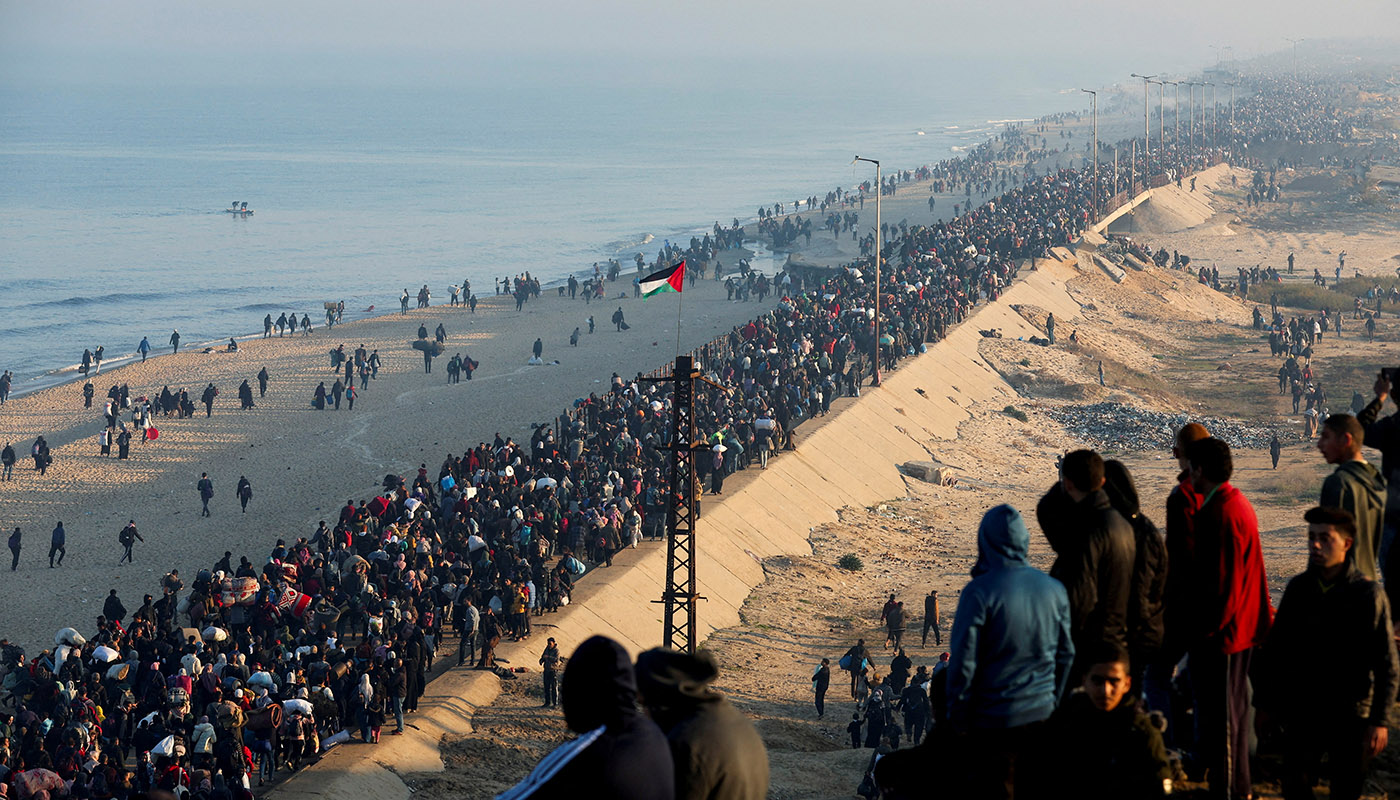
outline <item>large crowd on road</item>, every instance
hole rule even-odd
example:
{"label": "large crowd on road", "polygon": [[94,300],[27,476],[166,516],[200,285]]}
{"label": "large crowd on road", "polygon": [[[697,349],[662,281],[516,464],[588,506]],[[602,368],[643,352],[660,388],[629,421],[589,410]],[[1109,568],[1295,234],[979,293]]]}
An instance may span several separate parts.
{"label": "large crowd on road", "polygon": [[[251,787],[340,743],[402,733],[437,662],[503,672],[494,655],[501,640],[531,638],[533,621],[568,604],[580,575],[611,566],[615,554],[663,534],[674,394],[666,383],[613,376],[609,391],[581,399],[522,443],[500,435],[403,476],[387,475],[375,496],[349,500],[314,531],[288,533],[257,563],[231,554],[181,575],[173,569],[131,610],[114,590],[86,634],[65,627],[52,648],[31,656],[4,642],[0,780],[22,798],[70,795],[105,800],[157,788],[190,793],[206,800],[248,796]],[[1103,721],[1144,671],[1149,701],[1165,654],[1191,652],[1198,689],[1196,713],[1218,721],[1197,750],[1213,779],[1247,787],[1249,762],[1239,756],[1239,684],[1250,663],[1238,655],[1262,644],[1279,673],[1277,708],[1287,717],[1293,639],[1274,648],[1248,502],[1229,486],[1229,447],[1205,436],[1179,441],[1185,473],[1167,517],[1167,550],[1181,543],[1193,554],[1164,574],[1168,601],[1174,589],[1193,596],[1165,604],[1140,590],[1140,514],[1130,482],[1105,486],[1103,461],[1076,453],[1038,515],[1062,562],[1047,578],[1023,563],[1027,529],[1014,509],[991,510],[979,535],[982,557],[953,625],[945,703],[931,706],[939,759],[950,757],[949,730],[972,737],[982,779],[1020,783],[1031,772],[1011,768],[1057,724],[1111,738],[1126,724],[1156,759],[1159,747],[1133,711]],[[697,391],[696,425],[708,449],[700,460],[703,488],[716,495],[734,470],[766,467],[771,453],[795,447],[794,432],[842,396],[858,396],[869,379],[942,338],[980,302],[995,301],[1022,269],[1072,243],[1096,215],[1091,169],[1062,169],[1030,178],[978,207],[930,226],[890,226],[877,234],[883,261],[878,319],[874,312],[874,253],[835,273],[788,271],[773,277],[777,306],[695,353],[707,377],[724,390]],[[669,737],[677,765],[705,736],[681,745],[685,709],[714,677],[714,663],[659,654],[634,669],[614,645],[592,641],[563,669],[565,719],[585,738],[559,760],[593,767],[555,771],[627,795],[642,751],[660,762],[667,749],[631,703],[638,689]],[[1309,630],[1321,615],[1376,604],[1366,621],[1346,616],[1337,625],[1376,645],[1347,661],[1329,652],[1340,692],[1321,694],[1311,709],[1375,742],[1393,699],[1395,650],[1373,634],[1382,624],[1389,643],[1388,604],[1353,569],[1318,560],[1318,571],[1289,593],[1273,631]],[[1319,547],[1346,554],[1361,546],[1362,510],[1324,506],[1308,519]],[[909,175],[987,189],[1010,173],[938,165]],[[744,776],[743,786],[767,785],[767,767],[752,763],[754,748],[730,748],[712,755]],[[891,756],[873,776],[895,793],[928,768]],[[1265,115],[1244,115],[1254,135],[1295,135]],[[1167,152],[1160,169],[1186,173],[1203,155]],[[703,260],[714,245],[694,241],[660,256]],[[1152,608],[1166,608],[1155,645],[1137,623]],[[897,694],[869,685],[862,713]],[[1028,155],[1036,143],[1010,136],[1001,146]],[[1182,638],[1173,639],[1172,612],[1187,608]],[[1364,668],[1392,679],[1365,685],[1353,674]],[[1348,717],[1329,705],[1344,695],[1358,703]],[[1209,578],[1215,594],[1195,596],[1190,588]],[[133,522],[119,534],[129,553],[136,534]],[[1307,606],[1346,596],[1344,610]],[[737,740],[746,741],[743,725],[724,715]],[[899,688],[930,685],[923,672]],[[1329,418],[1323,430],[1355,431]],[[716,225],[715,239],[737,237]]]}

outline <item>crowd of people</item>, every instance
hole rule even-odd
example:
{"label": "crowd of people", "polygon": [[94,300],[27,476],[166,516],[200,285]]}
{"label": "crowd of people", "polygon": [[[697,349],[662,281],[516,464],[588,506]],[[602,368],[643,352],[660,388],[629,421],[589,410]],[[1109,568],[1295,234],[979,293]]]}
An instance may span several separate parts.
{"label": "crowd of people", "polygon": [[[908,683],[911,663],[900,649],[881,679],[862,640],[841,659],[852,675],[852,745],[878,748],[886,755],[873,766],[870,797],[922,797],[930,769],[939,775],[942,790],[973,797],[1060,797],[1068,780],[1078,798],[1164,797],[1181,777],[1207,781],[1212,797],[1252,797],[1250,737],[1257,734],[1260,752],[1283,756],[1274,767],[1285,797],[1311,797],[1325,755],[1332,798],[1359,798],[1369,762],[1386,747],[1400,673],[1390,601],[1378,567],[1396,531],[1387,518],[1386,481],[1360,453],[1370,431],[1385,460],[1400,456],[1390,432],[1396,417],[1368,425],[1340,413],[1325,420],[1317,448],[1335,469],[1318,490],[1318,503],[1299,519],[1299,543],[1308,550],[1308,569],[1288,582],[1278,609],[1273,608],[1255,510],[1230,480],[1234,470],[1231,447],[1194,422],[1177,430],[1172,451],[1182,470],[1158,519],[1165,519],[1165,537],[1153,522],[1126,467],[1087,449],[1066,454],[1059,479],[1036,506],[1037,523],[1057,557],[1048,575],[1029,565],[1029,530],[1017,509],[1004,505],[988,510],[978,532],[978,558],[952,621],[948,659]],[[1376,409],[1388,398],[1389,384],[1378,382]],[[819,671],[818,710],[830,676]],[[898,750],[901,730],[917,746]],[[918,743],[932,713],[932,733]]]}
{"label": "crowd of people", "polygon": [[[150,789],[186,790],[204,800],[246,795],[252,785],[352,737],[373,744],[390,720],[397,735],[416,708],[435,659],[453,658],[443,641],[456,637],[455,663],[493,670],[500,640],[530,638],[533,619],[567,605],[580,574],[610,566],[615,552],[661,534],[669,496],[664,448],[670,441],[674,394],[665,384],[613,376],[609,391],[581,399],[522,443],[500,435],[407,476],[387,475],[375,496],[349,501],[315,531],[279,539],[263,562],[225,556],[194,571],[188,587],[175,569],[130,613],[114,589],[87,635],[64,628],[52,649],[30,656],[4,642],[0,780],[28,798],[44,791],[104,800]],[[766,466],[771,452],[794,447],[793,432],[842,395],[858,396],[865,381],[946,335],[977,303],[995,300],[1023,267],[1072,242],[1095,216],[1092,170],[1061,169],[1027,179],[989,202],[931,226],[888,226],[877,235],[885,266],[877,321],[868,257],[832,274],[791,271],[773,277],[778,306],[696,352],[707,377],[728,391],[698,391],[695,419],[712,455],[699,461],[705,486],[717,495],[733,470]],[[924,722],[975,735],[982,779],[1004,778],[1073,684],[1085,684],[1090,699],[1066,703],[1075,723],[1107,735],[1093,711],[1113,713],[1144,665],[1159,663],[1166,644],[1152,645],[1137,626],[1143,605],[1128,577],[1100,587],[1099,559],[1136,581],[1136,496],[1109,498],[1088,456],[1067,461],[1064,485],[1048,498],[1042,522],[1065,562],[1049,576],[1035,577],[1023,558],[1027,533],[1014,509],[993,509],[979,534],[983,557],[954,621],[945,703],[931,702]],[[1196,697],[1197,715],[1216,714],[1222,723],[1198,749],[1216,781],[1239,779],[1237,739],[1238,699],[1233,692],[1243,674],[1237,645],[1266,647],[1268,598],[1232,571],[1219,590],[1241,592],[1257,617],[1238,630],[1238,607],[1195,609],[1186,639],[1165,639],[1192,650],[1198,687],[1208,678],[1232,689]],[[1228,449],[1184,441],[1191,476],[1178,489],[1187,532],[1180,537],[1169,512],[1167,541],[1215,542],[1252,571],[1244,498],[1228,487]],[[564,675],[564,709],[593,689],[608,705],[569,719],[570,727],[601,742],[639,724],[629,708],[628,685],[615,645],[584,643],[597,651],[593,675],[581,670],[575,693]],[[981,191],[1017,177],[991,151],[1029,158],[1049,142],[1018,131],[980,158],[922,168],[909,174]],[[702,257],[737,234],[717,225],[714,237],[662,249],[657,261]],[[971,610],[978,597],[994,606],[999,592],[1015,594],[1017,618],[994,623]],[[1167,573],[1167,598],[1175,581],[1224,574],[1200,555]],[[1093,539],[1104,552],[1084,553],[1077,533],[1051,534],[1081,515],[1104,530]],[[539,294],[538,280],[526,274],[505,284],[520,305]],[[1167,152],[1157,167],[1185,172],[1204,155]],[[978,631],[1008,648],[992,661],[979,661]],[[360,353],[344,359],[347,388],[371,363]],[[707,666],[686,663],[685,687],[714,679]],[[1349,529],[1339,511],[1324,506],[1331,531],[1344,540]],[[899,694],[928,682],[904,669]],[[1192,628],[1224,612],[1224,632]],[[1136,739],[1152,740],[1135,715],[1125,713]],[[863,702],[895,697],[876,681]],[[130,553],[134,522],[117,535]],[[882,744],[897,726],[884,725],[874,739]],[[643,685],[644,700],[663,696]],[[945,707],[950,726],[936,725]]]}

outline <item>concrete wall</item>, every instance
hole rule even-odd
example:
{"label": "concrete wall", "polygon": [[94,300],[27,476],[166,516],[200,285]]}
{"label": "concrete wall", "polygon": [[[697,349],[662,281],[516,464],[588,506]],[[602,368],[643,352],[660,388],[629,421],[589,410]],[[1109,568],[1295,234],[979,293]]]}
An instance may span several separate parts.
{"label": "concrete wall", "polygon": [[[1016,394],[979,355],[980,329],[999,328],[1007,339],[1044,334],[1011,308],[1022,303],[1053,312],[1064,323],[1075,319],[1080,309],[1065,289],[1065,282],[1077,274],[1074,257],[1060,250],[1056,259],[1042,260],[995,303],[983,306],[946,338],[885,376],[882,388],[866,390],[860,399],[838,401],[834,414],[799,428],[797,449],[771,459],[767,470],[742,473],[720,500],[705,496],[697,528],[699,593],[707,598],[697,609],[701,637],[739,623],[739,610],[752,589],[764,579],[761,560],[772,555],[811,553],[808,536],[813,527],[835,521],[842,506],[868,506],[905,493],[899,463],[928,459],[927,442],[952,439],[974,403],[1014,401]],[[442,770],[438,746],[443,735],[469,733],[472,710],[493,700],[499,690],[499,679],[488,673],[454,669],[430,684],[407,736],[385,737],[375,748],[353,743],[339,748],[276,790],[280,798],[347,791],[354,796],[405,800],[409,790],[395,774]],[[503,644],[498,653],[513,665],[526,666],[534,673],[545,636],[554,636],[565,654],[589,636],[603,633],[635,653],[661,644],[662,596],[666,556],[664,546],[651,544],[619,554],[611,568],[601,568],[584,577],[569,608],[535,620],[535,634],[527,643]]]}

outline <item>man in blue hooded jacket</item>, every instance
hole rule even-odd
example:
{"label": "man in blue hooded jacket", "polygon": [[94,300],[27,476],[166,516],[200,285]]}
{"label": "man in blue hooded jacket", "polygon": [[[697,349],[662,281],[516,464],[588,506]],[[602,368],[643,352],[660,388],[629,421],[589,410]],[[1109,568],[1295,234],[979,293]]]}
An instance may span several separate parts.
{"label": "man in blue hooded jacket", "polygon": [[947,680],[948,721],[955,732],[966,735],[966,754],[978,763],[969,765],[969,797],[1012,798],[1034,777],[1024,761],[1033,752],[1044,745],[1036,740],[1064,691],[1075,653],[1070,633],[1070,609],[1065,587],[1028,563],[1029,534],[1020,512],[1008,505],[1000,505],[985,513],[978,532],[978,559],[959,601],[950,636],[951,654]]}

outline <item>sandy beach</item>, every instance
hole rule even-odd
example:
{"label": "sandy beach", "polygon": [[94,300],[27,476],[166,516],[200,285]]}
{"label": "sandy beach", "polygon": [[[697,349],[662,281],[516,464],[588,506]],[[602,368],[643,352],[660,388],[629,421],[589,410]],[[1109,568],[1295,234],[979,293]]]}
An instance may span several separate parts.
{"label": "sandy beach", "polygon": [[[184,573],[211,565],[228,550],[260,564],[276,540],[308,536],[348,498],[366,499],[387,473],[410,474],[423,462],[434,476],[445,455],[500,436],[528,440],[532,423],[550,423],[575,399],[606,390],[612,372],[629,375],[667,365],[675,356],[677,295],[632,299],[629,272],[609,286],[611,298],[586,304],[546,290],[517,314],[512,298],[482,295],[475,313],[442,305],[314,330],[312,335],[244,341],[237,353],[185,351],[95,375],[94,408],[84,409],[79,382],[12,399],[0,411],[0,441],[13,442],[20,458],[13,482],[0,482],[0,529],[23,528],[24,546],[18,571],[0,574],[0,635],[37,653],[61,626],[90,628],[110,587],[133,609],[171,567]],[[200,404],[193,419],[157,418],[158,441],[132,444],[129,461],[98,455],[104,393],[113,384],[129,384],[133,398],[184,386],[195,399],[211,381],[221,392],[209,419]],[[385,365],[350,410],[315,412],[309,404],[317,382],[334,383],[327,351],[340,344],[378,350]],[[756,303],[728,303],[722,282],[698,281],[684,292],[683,348],[695,348],[761,312]],[[410,346],[420,324],[432,331],[440,321],[447,329],[447,349],[425,376],[421,354]],[[250,411],[238,410],[237,387],[265,366],[271,376],[268,392]],[[132,518],[146,541],[136,545],[134,565],[117,566],[121,553],[116,534]],[[456,352],[481,362],[472,380],[448,386],[445,363]],[[67,555],[60,569],[48,569],[49,532],[60,519],[67,529]],[[47,437],[55,460],[45,477],[34,471],[28,449],[38,434]],[[202,519],[196,484],[201,472],[208,472],[216,487],[211,518]],[[246,514],[240,513],[234,490],[241,475],[251,480],[254,496]],[[543,340],[545,366],[526,365],[536,336]],[[620,305],[632,329],[619,333],[608,320]],[[740,251],[721,253],[722,262],[736,265]],[[575,326],[584,331],[576,349],[568,344]],[[596,333],[588,335],[588,316],[596,318]]]}

